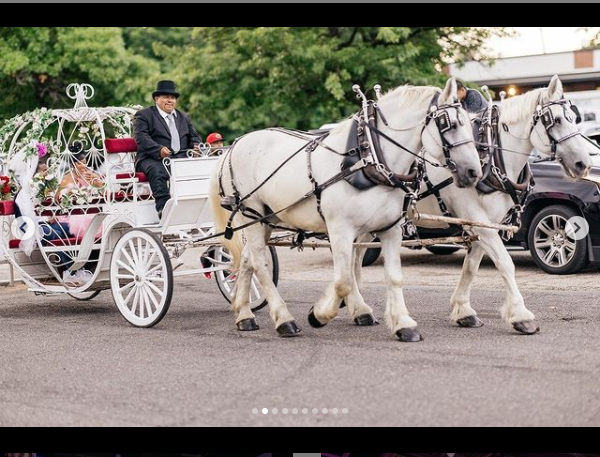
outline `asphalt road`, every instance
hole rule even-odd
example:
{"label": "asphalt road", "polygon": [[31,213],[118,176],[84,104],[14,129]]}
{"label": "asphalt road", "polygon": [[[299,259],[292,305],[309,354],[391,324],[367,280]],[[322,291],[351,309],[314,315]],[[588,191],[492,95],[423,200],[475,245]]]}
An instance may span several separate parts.
{"label": "asphalt road", "polygon": [[[600,289],[596,267],[576,277],[557,277],[540,273],[524,253],[517,256],[519,282],[528,307],[536,313],[542,328],[540,335],[521,336],[500,320],[498,310],[503,301],[502,282],[488,261],[483,264],[482,278],[475,283],[472,302],[486,325],[479,329],[460,329],[448,321],[448,301],[460,271],[461,253],[442,258],[425,253],[406,251],[404,263],[407,279],[406,300],[413,317],[419,322],[425,341],[406,345],[395,340],[384,325],[357,329],[345,312],[324,329],[311,329],[306,320],[307,311],[320,294],[331,271],[327,252],[298,254],[282,250],[281,290],[303,330],[300,338],[284,339],[277,337],[266,310],[258,312],[259,332],[237,333],[227,305],[213,283],[202,278],[178,280],[172,307],[163,321],[153,329],[137,329],[124,322],[106,291],[91,302],[77,302],[69,298],[32,296],[22,288],[0,288],[0,426],[70,425],[75,426],[185,426],[200,425],[223,426],[371,426],[510,426],[600,426]],[[385,298],[382,267],[379,263],[366,272],[365,297],[382,321]]]}

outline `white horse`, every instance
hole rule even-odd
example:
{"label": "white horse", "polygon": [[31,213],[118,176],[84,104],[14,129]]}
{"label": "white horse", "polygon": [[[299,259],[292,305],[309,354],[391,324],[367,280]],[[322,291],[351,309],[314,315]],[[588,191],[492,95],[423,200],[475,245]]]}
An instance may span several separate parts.
{"label": "white horse", "polygon": [[[576,116],[570,108],[570,103],[563,98],[562,83],[555,75],[547,88],[537,89],[520,96],[516,96],[503,101],[500,107],[499,130],[500,142],[508,179],[515,183],[527,164],[530,152],[535,148],[545,155],[555,157],[562,165],[568,175],[575,179],[584,178],[592,164],[589,155],[589,143],[582,138],[575,123]],[[533,313],[525,307],[524,301],[516,282],[514,264],[497,231],[483,228],[473,228],[472,232],[480,237],[480,241],[473,244],[466,254],[460,280],[451,298],[452,320],[464,327],[478,327],[483,325],[470,303],[470,290],[484,253],[490,257],[499,271],[506,285],[506,298],[501,311],[502,317],[518,331],[527,334],[536,333],[539,329]],[[475,188],[459,189],[455,186],[448,186],[439,191],[443,201],[453,216],[476,221],[500,223],[514,204],[510,194],[499,191],[486,194],[479,193]],[[431,214],[442,214],[435,197],[431,196],[419,202],[417,208],[419,212]],[[427,172],[433,184],[439,184],[446,180],[450,175],[442,169],[428,167]],[[417,223],[429,227],[437,227],[435,222]]]}
{"label": "white horse", "polygon": [[[242,137],[222,159],[211,181],[211,201],[216,229],[221,232],[231,215],[219,205],[223,194],[230,196],[236,192],[241,196],[243,205],[255,214],[265,215],[276,213],[268,222],[302,230],[328,234],[334,261],[334,280],[308,316],[312,326],[323,326],[337,315],[340,302],[344,299],[357,325],[371,325],[375,323],[371,308],[365,304],[354,277],[353,258],[353,240],[362,234],[381,231],[382,246],[386,256],[386,275],[388,286],[386,313],[389,328],[402,340],[420,340],[416,322],[408,314],[402,292],[403,280],[400,262],[401,229],[396,224],[402,216],[402,201],[405,193],[403,189],[378,185],[367,190],[358,190],[342,179],[322,191],[320,215],[316,198],[309,198],[283,211],[315,187],[308,174],[309,167],[315,180],[319,185],[339,174],[348,139],[354,121],[350,118],[337,128],[307,157],[307,141],[289,132],[274,130],[257,131]],[[400,87],[383,97],[378,103],[380,113],[388,122],[378,121],[376,127],[383,135],[369,128],[370,135],[379,135],[382,157],[393,172],[407,175],[416,157],[397,146],[418,152],[423,146],[438,160],[453,170],[456,184],[462,187],[473,187],[482,175],[467,114],[456,101],[456,81],[449,79],[443,91],[432,87]],[[268,300],[271,317],[280,336],[293,336],[300,331],[269,275],[265,248],[271,232],[270,226],[258,223],[245,229],[246,244],[242,254],[238,231],[232,242],[224,242],[232,252],[235,266],[239,265],[236,295],[232,304],[238,330],[254,330],[258,328],[249,305],[249,283],[254,269]],[[250,222],[253,216],[246,211],[235,216],[234,227]]]}

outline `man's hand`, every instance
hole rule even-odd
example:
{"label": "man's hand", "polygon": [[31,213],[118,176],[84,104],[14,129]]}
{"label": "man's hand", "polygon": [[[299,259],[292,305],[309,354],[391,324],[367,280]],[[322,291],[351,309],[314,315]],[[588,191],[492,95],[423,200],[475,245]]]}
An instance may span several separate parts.
{"label": "man's hand", "polygon": [[167,147],[163,147],[160,152],[160,154],[163,159],[169,157],[171,154],[170,149]]}

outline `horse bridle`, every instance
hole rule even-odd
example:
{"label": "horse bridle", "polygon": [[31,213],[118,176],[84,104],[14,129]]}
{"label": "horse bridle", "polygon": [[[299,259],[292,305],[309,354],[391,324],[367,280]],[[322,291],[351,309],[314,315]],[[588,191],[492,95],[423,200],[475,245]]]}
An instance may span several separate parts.
{"label": "horse bridle", "polygon": [[[435,106],[441,93],[437,93],[431,101],[421,135],[433,118],[435,120],[442,142],[441,147],[442,147],[446,163],[442,167],[447,169],[453,173],[457,172],[457,166],[451,155],[451,149],[475,141],[471,137],[452,143],[448,141],[444,134],[458,127],[452,123],[448,111],[450,109],[456,109],[458,122],[464,126],[464,122],[459,110],[463,106],[458,102]],[[369,129],[378,136],[382,137],[392,144],[408,152],[416,157],[419,161],[427,163],[435,167],[440,167],[438,163],[432,162],[423,156],[409,150],[372,125],[369,125]],[[378,104],[374,103],[373,105],[379,117],[386,127],[390,127]]]}
{"label": "horse bridle", "polygon": [[582,134],[579,130],[572,132],[558,139],[555,139],[550,130],[556,125],[557,121],[560,123],[560,119],[556,119],[551,109],[551,106],[556,105],[561,105],[563,108],[565,119],[572,123],[573,118],[568,109],[571,105],[571,101],[563,98],[563,99],[548,102],[542,105],[538,105],[536,112],[533,116],[532,125],[530,135],[532,134],[538,122],[541,122],[545,129],[551,144],[551,155],[548,160],[552,161],[556,160],[556,154],[557,146],[567,140]]}
{"label": "horse bridle", "polygon": [[457,172],[457,166],[450,153],[453,148],[474,142],[474,138],[470,137],[451,144],[444,134],[458,127],[451,122],[450,116],[448,110],[454,108],[457,112],[457,119],[460,124],[465,125],[459,109],[463,106],[458,102],[445,104],[440,106],[434,106],[440,96],[437,93],[432,100],[429,112],[426,118],[424,130],[432,119],[435,120],[442,143],[442,147],[445,158],[446,164],[445,168],[454,173]]}

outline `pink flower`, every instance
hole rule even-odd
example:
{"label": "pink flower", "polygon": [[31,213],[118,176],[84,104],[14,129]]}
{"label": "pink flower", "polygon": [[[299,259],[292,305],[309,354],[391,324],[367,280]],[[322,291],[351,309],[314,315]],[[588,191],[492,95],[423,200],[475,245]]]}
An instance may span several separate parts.
{"label": "pink flower", "polygon": [[44,157],[47,153],[47,147],[45,144],[41,143],[37,143],[37,149],[38,155],[40,158]]}

